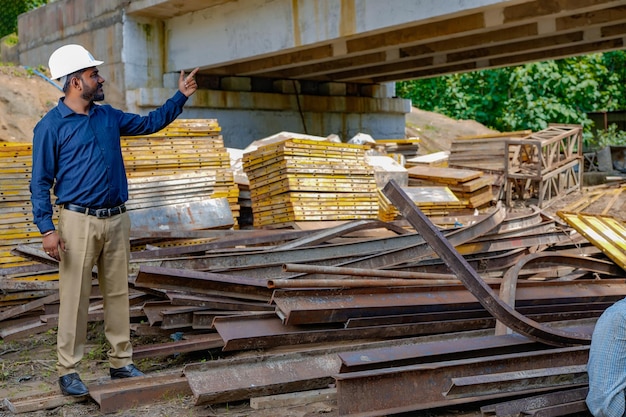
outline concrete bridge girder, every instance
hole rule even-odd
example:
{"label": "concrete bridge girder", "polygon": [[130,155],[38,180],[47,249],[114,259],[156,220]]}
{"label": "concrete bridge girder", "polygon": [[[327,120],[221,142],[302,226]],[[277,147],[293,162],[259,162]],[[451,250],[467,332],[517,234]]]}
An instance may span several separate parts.
{"label": "concrete bridge girder", "polygon": [[[190,0],[109,0],[103,3],[84,0],[58,0],[19,19],[20,61],[26,65],[42,65],[53,49],[63,43],[75,42],[83,44],[105,63],[100,71],[108,75],[107,100],[113,104],[144,114],[174,92],[179,69],[202,68],[198,78],[202,90],[190,100],[182,117],[218,117],[227,145],[239,147],[259,138],[284,130],[294,130],[323,136],[336,132],[345,139],[359,132],[369,133],[378,138],[403,137],[404,114],[410,110],[410,102],[395,98],[394,81],[425,77],[624,48],[626,37],[626,0],[459,0],[440,2],[425,0]],[[48,28],[46,33],[37,32],[38,28]]]}

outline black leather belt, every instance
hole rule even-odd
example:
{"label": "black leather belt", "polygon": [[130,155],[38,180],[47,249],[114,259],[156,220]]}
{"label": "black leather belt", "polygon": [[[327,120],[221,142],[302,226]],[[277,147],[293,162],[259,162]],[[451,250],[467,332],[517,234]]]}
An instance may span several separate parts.
{"label": "black leather belt", "polygon": [[111,208],[104,208],[98,209],[85,207],[69,203],[63,205],[64,209],[97,217],[98,218],[108,218],[126,212],[126,208],[124,204]]}

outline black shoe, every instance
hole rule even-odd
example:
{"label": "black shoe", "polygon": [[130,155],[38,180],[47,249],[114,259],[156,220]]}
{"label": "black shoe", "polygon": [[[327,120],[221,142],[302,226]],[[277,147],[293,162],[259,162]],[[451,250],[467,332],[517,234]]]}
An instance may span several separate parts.
{"label": "black shoe", "polygon": [[82,381],[77,373],[71,373],[60,377],[59,380],[59,384],[62,394],[68,396],[78,397],[86,395],[89,393],[88,389]]}
{"label": "black shoe", "polygon": [[110,373],[111,379],[116,379],[136,377],[144,376],[146,375],[136,368],[134,364],[132,364],[119,368],[110,368]]}

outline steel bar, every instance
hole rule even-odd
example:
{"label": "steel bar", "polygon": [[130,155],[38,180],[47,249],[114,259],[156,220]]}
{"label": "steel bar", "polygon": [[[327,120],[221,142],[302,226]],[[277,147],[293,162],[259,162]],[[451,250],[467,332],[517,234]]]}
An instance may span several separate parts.
{"label": "steel bar", "polygon": [[148,405],[160,400],[167,400],[179,396],[191,395],[191,391],[187,379],[179,373],[169,374],[148,375],[143,377],[115,380],[105,383],[88,385],[90,396],[99,404],[101,413],[107,414],[123,410],[128,410],[135,407]]}
{"label": "steel bar", "polygon": [[449,285],[462,284],[457,280],[416,279],[395,279],[391,278],[369,279],[352,279],[348,278],[344,279],[312,279],[304,278],[302,279],[283,279],[267,280],[267,286],[272,289],[279,288],[359,288],[382,287],[396,287],[419,286],[424,285],[428,286],[439,285]]}
{"label": "steel bar", "polygon": [[[531,253],[531,248],[526,247],[497,252],[489,253],[480,253],[464,255],[469,264],[478,272],[482,274],[490,272],[501,271],[516,264],[517,261],[527,254]],[[387,270],[399,270],[419,272],[438,273],[450,273],[448,266],[439,258],[423,259],[416,263],[410,263],[390,268]]]}
{"label": "steel bar", "polygon": [[9,325],[4,324],[0,330],[0,337],[6,342],[25,338],[31,335],[44,332],[53,328],[57,325],[43,322],[38,318],[34,319],[30,319],[25,321],[20,321],[19,324]]}
{"label": "steel bar", "polygon": [[449,340],[448,339],[426,342],[416,342],[395,346],[374,347],[339,353],[342,364],[340,372],[345,373],[396,367],[449,360],[468,359],[474,357],[491,356],[540,350],[544,350],[547,346],[520,335],[511,335],[497,336],[489,335]]}
{"label": "steel bar", "polygon": [[531,212],[515,216],[508,215],[503,222],[492,231],[492,234],[496,234],[501,233],[527,228],[527,227],[539,224],[543,221],[541,211],[537,208],[533,208]]}
{"label": "steel bar", "polygon": [[493,410],[493,414],[498,417],[506,417],[517,416],[521,413],[533,410],[548,408],[553,406],[571,403],[579,401],[584,401],[588,392],[588,387],[583,387],[566,390],[562,390],[518,399],[504,402],[493,405],[482,407],[481,410],[488,409]]}
{"label": "steel bar", "polygon": [[[290,348],[302,351],[279,354],[257,354],[242,356],[231,359],[220,359],[200,364],[187,365],[184,372],[198,372],[198,382],[190,378],[190,384],[197,387],[198,395],[203,397],[206,402],[216,403],[221,401],[238,400],[244,400],[250,398],[249,389],[264,390],[270,388],[280,393],[279,383],[292,377],[276,370],[283,370],[288,371],[294,367],[303,367],[302,372],[306,372],[307,367],[321,363],[315,357],[319,356],[326,357],[330,356],[334,363],[338,353],[344,352],[357,351],[367,348],[386,348],[408,344],[428,343],[434,341],[447,341],[451,343],[461,343],[472,338],[486,336],[485,331],[468,331],[463,333],[447,334],[371,342],[343,340],[340,344],[313,347],[310,345],[294,346]],[[321,373],[319,384],[324,385],[340,367],[338,361],[336,365],[331,367],[331,373],[319,372],[319,366],[312,373]],[[239,376],[243,373],[251,373],[251,378],[242,380]],[[283,366],[283,361],[288,364]]]}
{"label": "steel bar", "polygon": [[184,371],[194,396],[196,405],[211,403],[221,403],[247,399],[253,396],[258,396],[325,388],[333,381],[331,375],[338,371],[340,364],[338,357],[334,354],[321,354],[296,353],[282,355],[262,356],[256,355],[252,361],[246,358],[227,360],[217,360],[200,364],[185,365]]}
{"label": "steel bar", "polygon": [[457,249],[460,254],[465,255],[472,253],[482,253],[494,251],[502,251],[526,247],[530,247],[544,245],[554,245],[569,242],[571,237],[562,231],[553,231],[533,235],[505,237],[500,238],[496,237],[487,241],[476,242],[472,241],[462,245],[458,245]]}
{"label": "steel bar", "polygon": [[493,328],[495,321],[492,317],[472,319],[461,319],[455,320],[375,326],[358,328],[340,328],[327,325],[314,327],[306,326],[283,325],[277,317],[236,317],[216,317],[213,324],[222,338],[225,342],[224,351],[245,350],[267,348],[279,346],[337,342],[347,340],[385,339],[424,335],[446,334],[463,331]]}
{"label": "steel bar", "polygon": [[[255,252],[213,255],[181,259],[170,259],[158,260],[160,267],[202,270],[213,270],[239,268],[254,268],[267,265],[281,265],[291,262],[308,262],[318,259],[326,260],[357,256],[361,257],[365,254],[375,253],[386,250],[407,248],[425,243],[423,238],[417,234],[413,233],[380,239],[373,239],[365,241],[340,244],[333,244],[284,250],[264,250],[260,248]],[[137,260],[137,264],[141,265],[142,261]],[[149,260],[151,264],[156,260]]]}
{"label": "steel bar", "polygon": [[31,245],[19,244],[16,248],[12,250],[12,253],[15,253],[19,256],[23,256],[29,259],[31,259],[46,265],[58,267],[58,261],[45,254],[45,253],[42,249],[38,249]]}
{"label": "steel bar", "polygon": [[310,236],[306,236],[278,246],[273,249],[278,250],[290,249],[305,246],[310,246],[322,243],[334,238],[357,231],[379,228],[385,228],[399,235],[408,234],[407,230],[403,228],[387,222],[383,222],[378,220],[367,219],[365,220],[351,221],[336,227],[321,230]]}
{"label": "steel bar", "polygon": [[38,263],[34,264],[16,266],[12,267],[0,268],[0,277],[12,278],[27,277],[31,277],[38,274],[53,274],[58,272],[58,268],[55,266],[46,265]]}
{"label": "steel bar", "polygon": [[196,307],[179,307],[178,306],[179,310],[174,310],[166,309],[161,312],[162,318],[160,328],[169,330],[171,329],[188,328],[192,327],[193,321],[193,316],[194,312],[203,310],[202,308]]}
{"label": "steel bar", "polygon": [[271,297],[271,291],[267,287],[267,283],[236,276],[197,271],[145,266],[140,269],[133,285],[138,288],[153,288],[209,295],[216,294],[237,298],[265,301]]}
{"label": "steel bar", "polygon": [[463,377],[451,378],[449,387],[443,393],[448,399],[474,397],[478,395],[487,395],[496,394],[503,391],[507,392],[524,391],[529,389],[564,388],[587,385],[588,379],[586,365],[565,366],[554,368],[535,369],[524,371],[506,372]]}
{"label": "steel bar", "polygon": [[59,296],[58,292],[53,294],[16,306],[0,312],[0,322],[19,315],[26,312],[34,310],[43,306],[46,304],[53,303],[59,301]]}
{"label": "steel bar", "polygon": [[3,292],[32,291],[35,290],[58,290],[58,281],[23,281],[12,279],[0,279],[0,291]]}
{"label": "steel bar", "polygon": [[408,272],[396,270],[365,269],[361,268],[334,267],[326,266],[299,264],[288,263],[283,265],[283,270],[287,272],[295,272],[311,274],[325,274],[340,275],[359,276],[380,277],[395,278],[418,279],[449,280],[459,281],[454,274],[445,274],[421,272]]}
{"label": "steel bar", "polygon": [[[354,261],[344,262],[333,266],[372,269],[387,268],[407,262],[416,260],[435,254],[430,245],[425,242],[412,248],[405,248],[397,250],[383,251]],[[447,233],[446,237],[452,245],[460,245],[491,231],[504,220],[507,211],[500,205],[488,216],[473,225]],[[410,203],[415,207],[414,203]]]}
{"label": "steel bar", "polygon": [[210,333],[184,340],[151,345],[137,346],[133,347],[133,358],[138,360],[141,359],[155,357],[160,357],[182,353],[221,348],[225,345],[220,336],[214,333]]}
{"label": "steel bar", "polygon": [[588,408],[586,404],[585,400],[578,400],[567,403],[559,404],[552,406],[540,409],[526,411],[521,414],[526,415],[530,415],[538,417],[555,417],[560,416],[575,415],[578,413],[582,413],[589,412]]}
{"label": "steel bar", "polygon": [[181,305],[202,307],[204,308],[222,310],[232,310],[233,314],[237,311],[274,311],[275,307],[270,305],[266,302],[258,302],[244,301],[239,299],[223,297],[197,296],[173,292],[167,292],[165,296],[170,300],[172,305]]}
{"label": "steel bar", "polygon": [[4,398],[0,404],[0,410],[10,411],[13,414],[18,414],[38,411],[60,407],[67,405],[86,401],[88,397],[72,397],[64,396],[60,392],[56,393],[48,393],[18,398]]}
{"label": "steel bar", "polygon": [[[279,251],[272,250],[241,254],[211,255],[185,259],[167,259],[158,261],[161,267],[201,270],[240,269],[271,265],[282,265],[286,263],[295,263],[310,262],[314,260],[335,260],[335,266],[347,266],[369,268],[383,267],[405,262],[432,254],[431,250],[420,235],[412,233],[381,239],[374,239],[353,243],[325,245]],[[506,214],[504,208],[500,207],[483,220],[471,226],[450,232],[450,237],[454,242],[461,244],[489,231],[502,222]],[[348,258],[352,260],[347,263],[341,259]],[[361,261],[353,261],[353,257],[358,257]]]}
{"label": "steel bar", "polygon": [[[463,309],[477,309],[482,303],[463,286],[435,286],[433,287],[408,287],[353,289],[306,289],[274,290],[272,300],[280,317],[284,319],[286,324],[307,324],[331,322],[344,322],[350,318],[419,313]],[[617,301],[626,295],[626,282],[622,280],[613,280],[609,282],[594,280],[587,280],[579,283],[563,282],[526,282],[518,288],[517,303],[521,306],[541,304],[556,304],[597,301],[600,296],[603,301]]]}
{"label": "steel bar", "polygon": [[494,292],[480,277],[419,209],[413,204],[409,198],[392,179],[383,189],[384,194],[396,205],[407,219],[431,245],[439,256],[464,283],[467,288],[492,315],[513,330],[542,342],[559,346],[565,346],[585,344],[589,344],[591,340],[591,335],[573,333],[560,331],[538,323],[523,316],[498,298]]}
{"label": "steel bar", "polygon": [[[524,371],[541,368],[580,365],[586,364],[588,357],[588,346],[575,346],[577,347],[556,348],[536,351],[430,363],[397,367],[385,369],[335,374],[338,394],[337,398],[339,415],[346,416],[376,416],[413,411],[506,397],[512,394],[505,392],[468,398],[448,399],[442,394],[453,378],[503,372]],[[527,391],[517,391],[514,395],[529,394],[537,391],[531,389]]]}
{"label": "steel bar", "polygon": [[[486,312],[482,316],[474,317],[470,315],[466,317],[439,317],[434,313],[430,319],[403,323],[358,327],[339,327],[331,324],[312,326],[285,325],[274,315],[269,315],[216,317],[212,324],[225,342],[224,351],[257,349],[291,345],[292,346],[317,343],[325,343],[348,340],[385,339],[424,335],[447,334],[464,331],[493,328],[496,320]],[[568,312],[564,313],[553,312],[531,315],[536,321],[552,321],[582,319],[591,317],[595,319],[603,312],[599,311],[585,311],[577,313]]]}
{"label": "steel bar", "polygon": [[[345,328],[403,324],[414,323],[426,321],[435,321],[452,320],[464,318],[480,318],[491,317],[489,312],[480,306],[480,308],[473,310],[467,310],[463,309],[437,312],[421,313],[386,316],[379,316],[348,319],[345,324]],[[545,322],[559,320],[555,318],[551,320],[547,319],[549,316],[556,317],[560,314],[566,318],[588,314],[588,317],[597,317],[615,302],[610,301],[587,301],[589,302],[578,303],[531,305],[519,307],[518,310],[525,315],[546,318],[538,321]]]}
{"label": "steel bar", "polygon": [[190,237],[213,237],[218,239],[212,242],[182,247],[168,247],[151,250],[137,251],[131,252],[131,261],[164,258],[181,256],[192,253],[203,253],[207,251],[224,248],[233,248],[237,246],[248,246],[278,242],[295,239],[313,233],[309,231],[294,230],[286,231],[259,230],[249,231],[244,231],[240,230],[234,231],[215,231],[208,230],[204,231],[181,231],[162,233],[164,232],[153,233],[147,232],[140,235],[146,239],[152,236],[162,238],[160,239]]}

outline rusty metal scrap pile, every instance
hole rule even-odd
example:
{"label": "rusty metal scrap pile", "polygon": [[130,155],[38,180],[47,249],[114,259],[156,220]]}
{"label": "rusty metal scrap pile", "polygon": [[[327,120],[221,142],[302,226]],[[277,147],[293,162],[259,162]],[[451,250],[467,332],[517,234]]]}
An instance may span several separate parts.
{"label": "rusty metal scrap pile", "polygon": [[[186,365],[182,372],[155,374],[132,381],[118,381],[90,386],[90,392],[104,413],[149,403],[164,396],[193,395],[197,404],[215,404],[293,392],[322,390],[336,400],[339,415],[374,416],[480,402],[483,415],[516,415],[541,410],[544,414],[585,411],[587,349],[595,320],[609,306],[626,295],[626,232],[623,220],[583,212],[584,204],[576,202],[553,218],[537,208],[512,213],[500,203],[481,213],[450,218],[424,215],[406,189],[391,181],[381,190],[365,190],[377,200],[380,192],[402,217],[390,223],[373,218],[355,219],[318,230],[264,229],[240,230],[172,230],[167,234],[149,233],[135,241],[131,261],[131,311],[136,334],[183,334],[179,341],[134,347],[135,359],[199,351],[221,352],[221,359]],[[3,300],[1,337],[9,341],[55,327],[57,298],[53,280],[36,281],[27,273],[18,274],[13,265],[2,280],[5,295],[41,292],[35,296]],[[275,190],[295,206],[302,192],[290,188],[304,166],[302,161],[283,157],[289,167],[261,174],[283,176],[287,182]],[[46,273],[53,275],[54,264],[32,246],[13,243],[13,252],[33,261],[22,272],[46,262]],[[275,191],[269,188],[253,204],[267,208],[267,218],[297,215],[273,206],[262,197]],[[10,398],[5,405],[17,412],[41,406]],[[90,309],[90,320],[102,320],[102,302],[96,298]],[[246,161],[260,164],[279,155],[268,153]],[[316,187],[332,184],[323,175],[314,182]],[[626,188],[623,184],[606,192],[617,196]],[[292,141],[290,145],[312,145],[303,141]]]}

